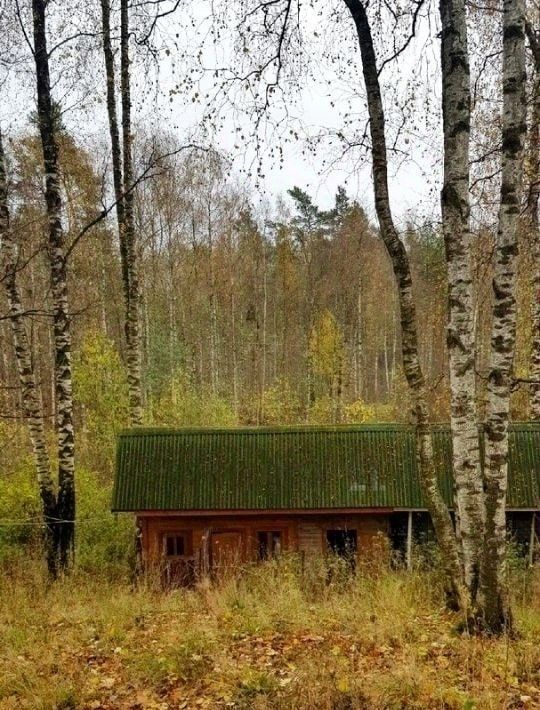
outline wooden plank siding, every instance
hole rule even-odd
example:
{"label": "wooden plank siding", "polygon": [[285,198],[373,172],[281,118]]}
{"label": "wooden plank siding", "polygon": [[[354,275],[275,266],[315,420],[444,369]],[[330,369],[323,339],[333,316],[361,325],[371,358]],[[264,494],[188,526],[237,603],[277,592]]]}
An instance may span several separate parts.
{"label": "wooden plank siding", "polygon": [[358,556],[373,552],[374,541],[382,534],[387,535],[389,528],[389,513],[374,514],[340,515],[303,514],[296,515],[219,515],[196,516],[178,515],[138,515],[138,523],[142,536],[143,559],[148,564],[159,563],[163,558],[163,540],[165,535],[177,533],[189,533],[191,556],[202,562],[209,549],[209,536],[213,533],[238,531],[241,540],[240,560],[249,561],[257,559],[258,543],[257,533],[264,531],[280,531],[282,551],[300,552],[309,555],[326,553],[326,534],[328,530],[342,529],[357,530]]}

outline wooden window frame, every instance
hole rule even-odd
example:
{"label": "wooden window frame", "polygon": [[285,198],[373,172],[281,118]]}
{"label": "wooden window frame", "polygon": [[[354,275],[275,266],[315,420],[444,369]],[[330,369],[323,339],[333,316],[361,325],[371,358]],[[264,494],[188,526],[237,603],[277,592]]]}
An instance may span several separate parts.
{"label": "wooden window frame", "polygon": [[[288,528],[280,526],[270,526],[258,527],[253,530],[253,540],[254,538],[256,556],[259,561],[264,561],[263,558],[259,558],[259,541],[258,537],[260,533],[264,533],[268,534],[276,532],[280,534],[281,538],[281,544],[280,555],[288,549]],[[276,556],[272,555],[265,559],[271,559]]]}
{"label": "wooden window frame", "polygon": [[[163,559],[167,560],[184,559],[191,558],[193,555],[193,531],[190,529],[169,529],[171,530],[166,530],[161,533],[161,546]],[[181,555],[167,555],[167,537],[184,537],[184,553]]]}
{"label": "wooden window frame", "polygon": [[335,532],[354,533],[355,537],[356,547],[352,556],[357,557],[359,553],[360,545],[360,537],[358,524],[355,527],[343,525],[341,526],[324,526],[322,533],[323,548],[326,555],[331,554],[336,554],[328,542],[328,533]]}

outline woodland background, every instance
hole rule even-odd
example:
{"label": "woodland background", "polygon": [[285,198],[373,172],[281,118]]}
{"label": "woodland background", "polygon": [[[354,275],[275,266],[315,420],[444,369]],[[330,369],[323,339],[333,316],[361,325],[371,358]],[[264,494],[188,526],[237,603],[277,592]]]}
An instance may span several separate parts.
{"label": "woodland background", "polygon": [[[372,421],[409,421],[408,393],[400,362],[400,332],[394,278],[385,247],[362,206],[339,187],[332,210],[322,210],[306,192],[294,185],[272,205],[240,187],[228,169],[227,159],[216,151],[177,152],[172,136],[162,135],[157,142],[161,154],[174,154],[159,161],[148,180],[141,181],[134,194],[140,270],[143,376],[146,425],[265,425],[311,423],[358,423]],[[100,491],[101,511],[106,510],[111,483],[116,433],[128,424],[128,396],[123,357],[123,310],[118,245],[113,221],[103,220],[80,240],[70,255],[69,284],[73,322],[75,416],[79,442],[80,486],[90,485]],[[13,231],[20,239],[20,279],[37,376],[42,391],[45,415],[50,422],[55,412],[48,278],[44,254],[46,224],[40,174],[40,146],[31,117],[26,130],[9,141],[8,154]],[[430,384],[429,404],[434,421],[449,421],[448,364],[446,360],[446,284],[444,246],[438,223],[409,224],[404,232],[413,270],[423,368]],[[7,536],[17,542],[33,528],[17,524],[27,518],[29,504],[36,519],[39,514],[32,467],[20,410],[20,397],[9,319],[0,320],[0,453],[3,475],[0,486],[13,493],[0,495],[1,519],[19,518]],[[103,207],[103,177],[100,162],[61,126],[60,155],[66,210],[66,240],[69,244]],[[478,385],[482,393],[483,355],[489,347],[493,234],[485,228],[474,239],[475,313]],[[527,374],[532,341],[533,259],[526,229],[521,234],[517,373]],[[529,411],[526,387],[513,393],[513,418],[526,419]],[[156,136],[146,154],[144,136],[139,137],[136,165],[147,166],[156,150]],[[15,493],[23,482],[29,500]],[[8,310],[1,293],[0,312]]]}

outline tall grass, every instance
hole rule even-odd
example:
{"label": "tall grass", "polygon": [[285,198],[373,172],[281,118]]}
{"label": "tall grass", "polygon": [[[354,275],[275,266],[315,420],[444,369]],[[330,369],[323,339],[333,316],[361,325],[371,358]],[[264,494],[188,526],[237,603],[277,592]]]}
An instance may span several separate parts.
{"label": "tall grass", "polygon": [[203,582],[197,588],[163,592],[153,578],[141,579],[136,587],[116,576],[77,569],[71,576],[49,585],[39,566],[26,562],[12,562],[0,579],[0,708],[226,708],[429,708],[479,708],[538,707],[540,703],[540,573],[523,570],[513,571],[519,637],[494,640],[471,638],[457,632],[459,618],[445,611],[437,570],[406,573],[375,564],[358,569],[355,576],[329,575],[320,562],[303,566],[293,557],[245,569],[216,583]]}

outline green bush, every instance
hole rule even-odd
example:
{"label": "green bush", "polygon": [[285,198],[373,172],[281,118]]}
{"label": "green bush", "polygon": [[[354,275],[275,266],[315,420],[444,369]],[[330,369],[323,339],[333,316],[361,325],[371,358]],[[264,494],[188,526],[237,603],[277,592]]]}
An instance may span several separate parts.
{"label": "green bush", "polygon": [[[76,566],[88,571],[102,571],[110,575],[128,575],[134,563],[134,525],[132,516],[114,516],[110,511],[112,484],[103,482],[102,477],[98,472],[79,466],[76,473],[77,504],[76,553]],[[39,555],[42,528],[40,503],[34,465],[31,456],[26,454],[13,462],[11,469],[0,476],[0,564],[6,565],[25,556]]]}
{"label": "green bush", "polygon": [[133,568],[135,531],[133,515],[115,515],[110,512],[112,486],[103,484],[95,472],[84,469],[78,469],[77,476],[78,510],[77,517],[79,521],[76,532],[76,565],[89,572],[98,570],[112,576],[129,574]]}
{"label": "green bush", "polygon": [[14,557],[24,547],[30,547],[38,541],[40,536],[40,508],[37,493],[37,487],[33,462],[30,457],[25,456],[14,462],[12,470],[5,472],[0,478],[0,563]]}
{"label": "green bush", "polygon": [[126,375],[118,353],[112,342],[99,332],[89,332],[85,337],[74,361],[74,396],[78,413],[77,442],[79,460],[90,461],[92,466],[110,478],[115,454],[116,438],[119,430],[128,425],[128,392]]}
{"label": "green bush", "polygon": [[180,369],[160,395],[151,399],[148,407],[150,424],[170,426],[216,426],[231,427],[237,424],[235,415],[230,405],[223,399],[216,395],[209,392],[198,392],[185,374]]}

